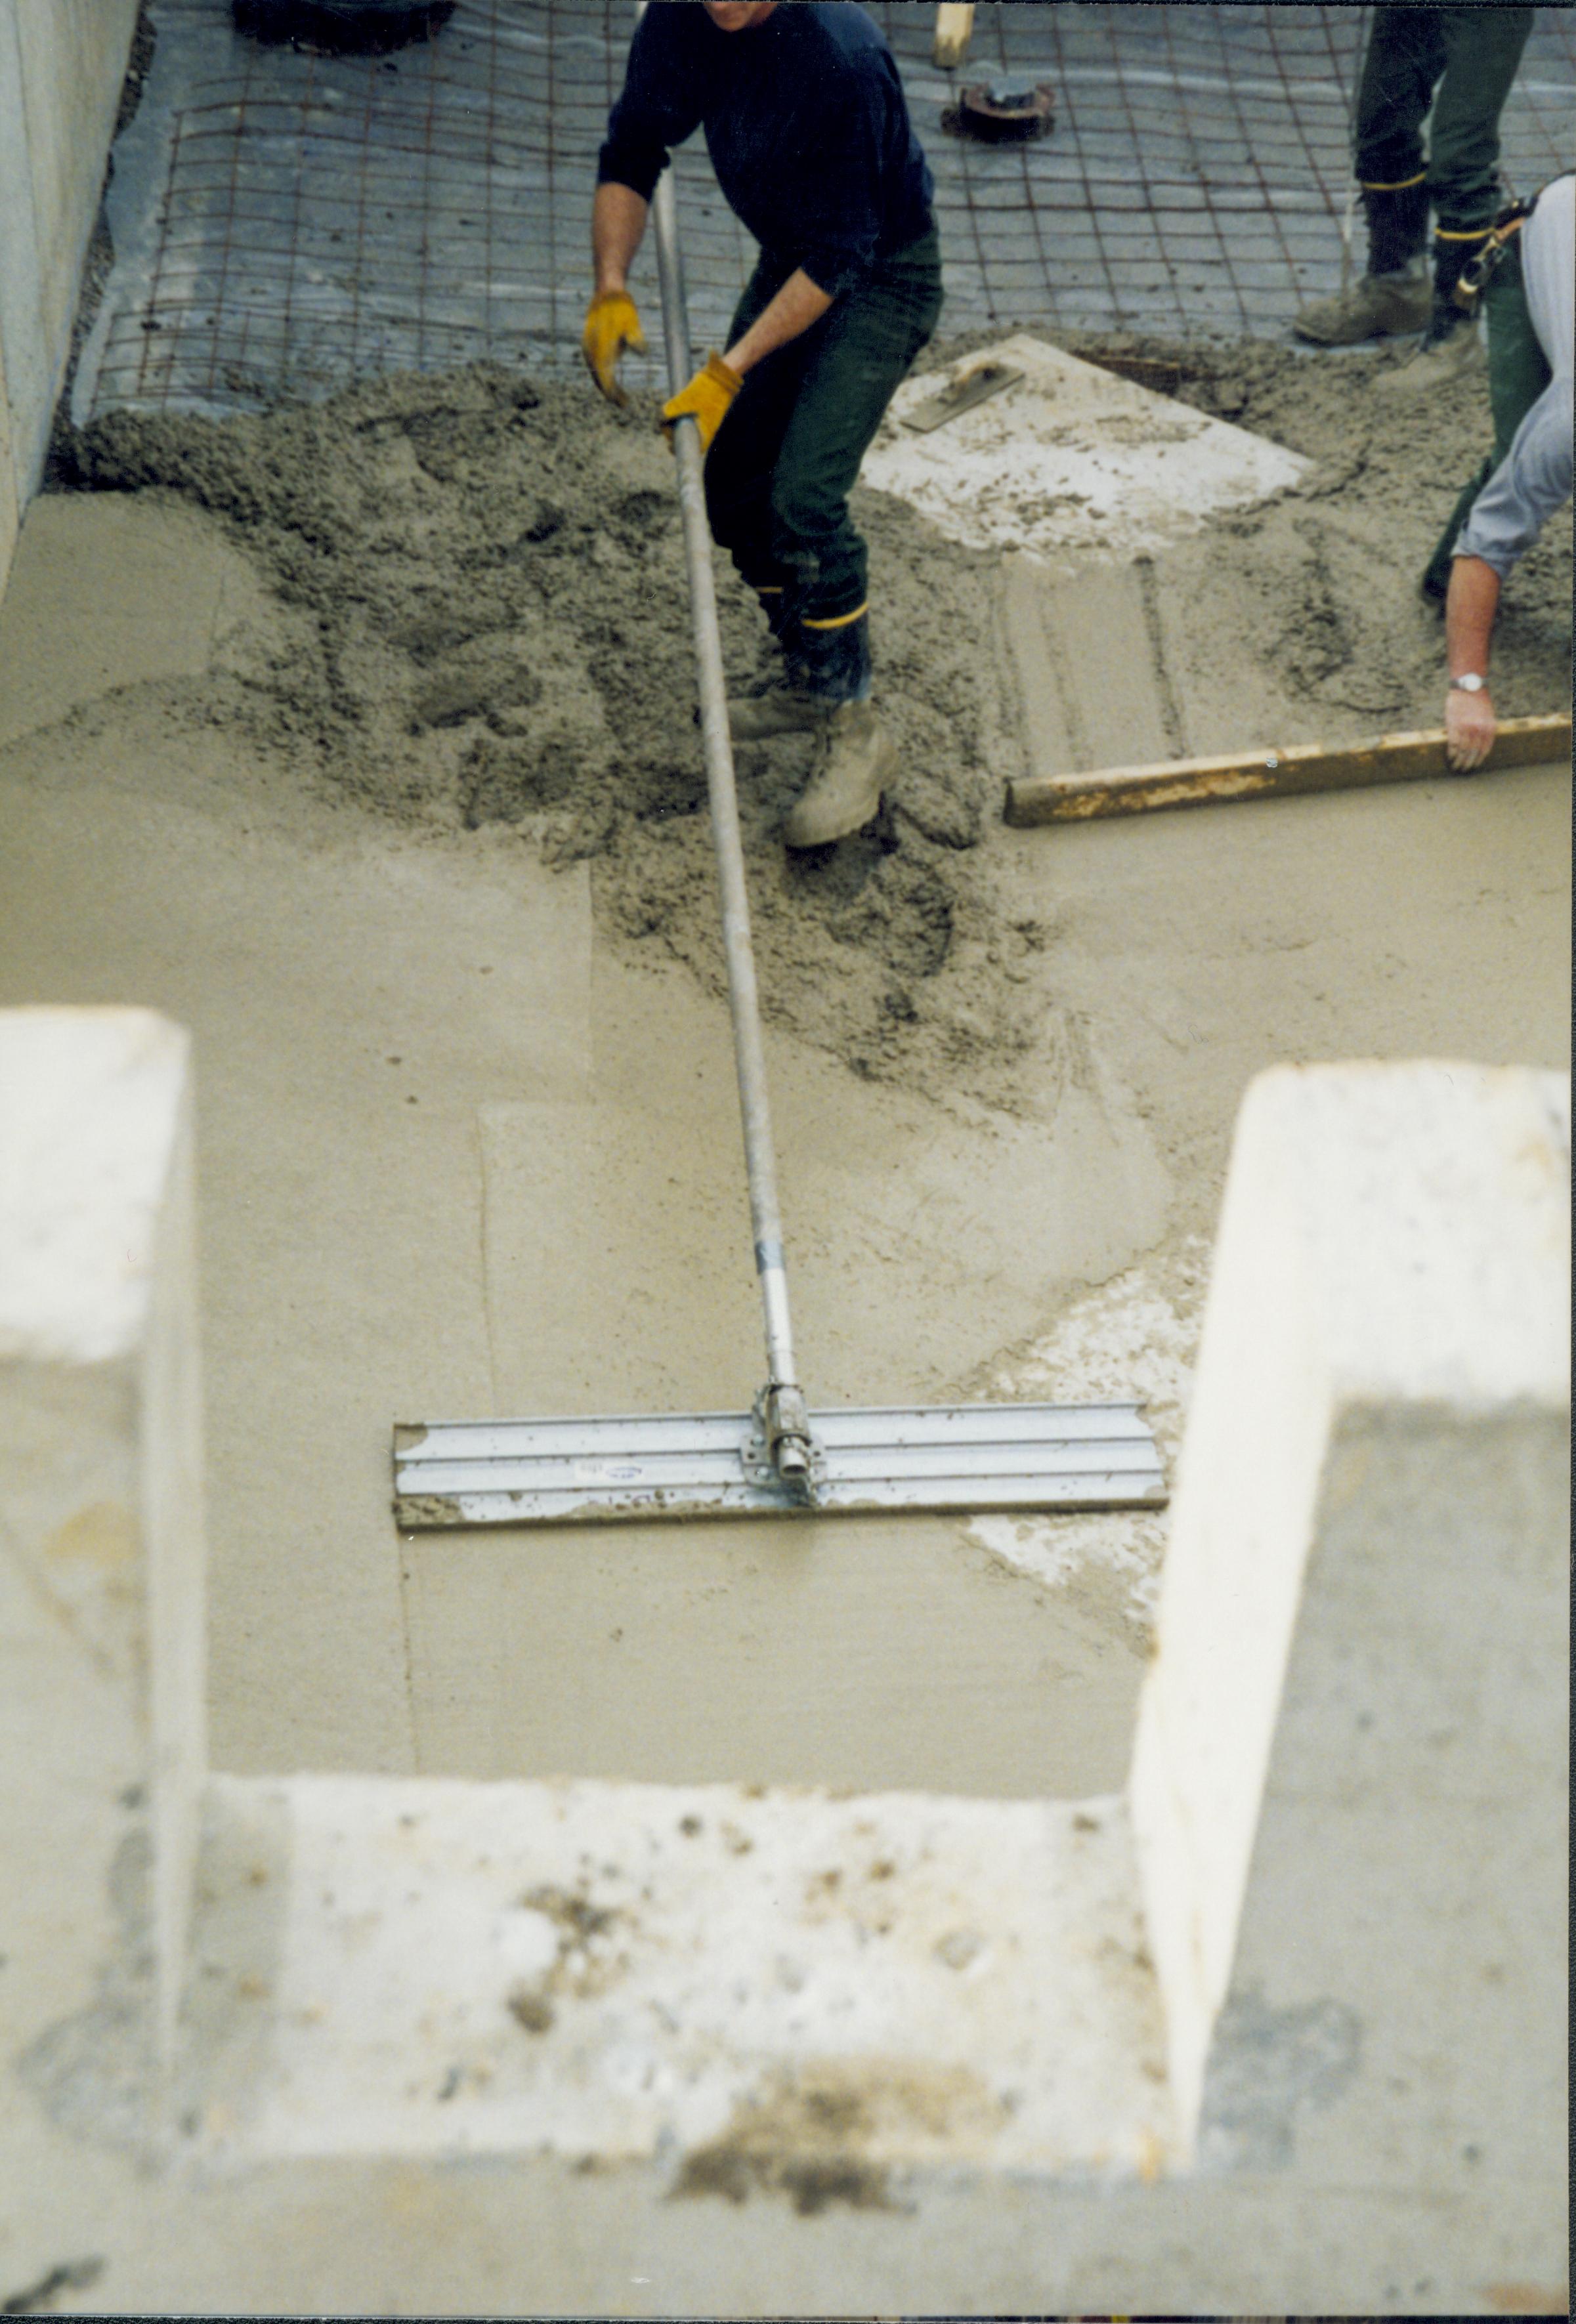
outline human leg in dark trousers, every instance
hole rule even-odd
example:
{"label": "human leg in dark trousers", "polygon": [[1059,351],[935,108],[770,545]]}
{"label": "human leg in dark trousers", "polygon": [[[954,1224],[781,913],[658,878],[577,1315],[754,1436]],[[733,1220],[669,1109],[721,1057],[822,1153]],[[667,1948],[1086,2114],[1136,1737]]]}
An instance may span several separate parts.
{"label": "human leg in dark trousers", "polygon": [[[784,589],[788,628],[820,632],[861,612],[867,599],[867,548],[849,515],[848,501],[862,459],[899,386],[935,326],[942,294],[935,235],[874,267],[866,280],[843,293],[819,323],[755,366],[723,420],[706,459],[707,512],[715,540],[729,549],[742,577],[757,591]],[[742,300],[733,328],[740,336],[775,294],[776,278],[762,263]]]}
{"label": "human leg in dark trousers", "polygon": [[1503,199],[1498,175],[1500,117],[1534,22],[1534,7],[1492,5],[1440,10],[1446,60],[1434,96],[1429,134],[1428,191],[1434,213],[1434,287],[1436,302],[1450,302],[1452,315],[1461,314],[1451,300],[1462,266],[1480,249]]}
{"label": "human leg in dark trousers", "polygon": [[[803,362],[822,325],[817,325],[758,364],[746,381],[706,455],[705,479],[708,518],[714,539],[730,552],[740,575],[759,595],[774,635],[782,633],[788,573],[778,562],[772,548],[771,485],[778,457],[797,392]],[[734,311],[727,344],[734,345],[762,314],[788,277],[785,272],[761,257]]]}
{"label": "human leg in dark trousers", "polygon": [[[1459,312],[1450,298],[1461,269],[1479,245],[1498,207],[1498,121],[1534,18],[1531,7],[1491,5],[1481,8],[1383,5],[1376,8],[1359,83],[1354,128],[1354,162],[1368,219],[1369,257],[1367,272],[1350,290],[1306,308],[1294,325],[1299,336],[1320,344],[1352,344],[1373,337],[1425,332],[1437,342],[1450,337]],[[1432,287],[1424,267],[1430,206],[1436,218]],[[1422,135],[1432,106],[1427,154]]]}
{"label": "human leg in dark trousers", "polygon": [[1344,345],[1421,330],[1429,319],[1430,296],[1422,261],[1427,240],[1428,197],[1422,131],[1445,58],[1439,9],[1383,5],[1375,8],[1359,84],[1354,125],[1354,167],[1362,195],[1368,237],[1368,265],[1355,284],[1331,298],[1314,301],[1298,315],[1293,327],[1298,336],[1322,345]]}
{"label": "human leg in dark trousers", "polygon": [[[734,733],[742,738],[807,726],[816,730],[820,762],[786,830],[790,845],[818,845],[873,816],[891,755],[871,703],[867,547],[849,514],[848,501],[862,459],[896,390],[935,327],[941,303],[939,252],[933,234],[877,265],[801,337],[765,359],[750,375],[714,440],[705,468],[708,511],[714,534],[759,595],[784,648],[790,683],[788,694],[731,706]],[[736,333],[772,295],[771,273],[758,269],[734,325]]]}
{"label": "human leg in dark trousers", "polygon": [[1502,198],[1498,177],[1499,121],[1534,20],[1529,6],[1488,5],[1432,10],[1444,60],[1433,94],[1426,189],[1434,216],[1430,318],[1417,358],[1378,384],[1387,400],[1406,399],[1452,383],[1481,362],[1481,345],[1473,318],[1453,295],[1463,269],[1481,253]]}

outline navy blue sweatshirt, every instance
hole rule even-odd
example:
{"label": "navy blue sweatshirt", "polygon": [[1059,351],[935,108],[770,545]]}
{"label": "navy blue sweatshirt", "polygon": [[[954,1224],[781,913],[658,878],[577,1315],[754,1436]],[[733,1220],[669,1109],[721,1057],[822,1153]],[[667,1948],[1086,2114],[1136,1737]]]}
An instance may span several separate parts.
{"label": "navy blue sweatshirt", "polygon": [[728,33],[715,26],[698,0],[653,0],[635,32],[622,94],[611,113],[598,180],[623,184],[649,200],[671,149],[702,126],[718,183],[730,206],[766,254],[789,272],[801,266],[821,290],[835,297],[871,264],[917,240],[931,226],[932,176],[911,127],[898,69],[881,33],[853,0],[783,0],[762,23]]}

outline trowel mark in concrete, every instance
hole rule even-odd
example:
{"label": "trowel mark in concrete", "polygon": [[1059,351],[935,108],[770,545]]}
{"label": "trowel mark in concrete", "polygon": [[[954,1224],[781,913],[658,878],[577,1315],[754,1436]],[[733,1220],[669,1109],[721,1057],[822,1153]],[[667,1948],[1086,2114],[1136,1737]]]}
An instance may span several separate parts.
{"label": "trowel mark in concrete", "polygon": [[1135,571],[1147,644],[1149,666],[1158,696],[1161,717],[1167,741],[1167,755],[1184,756],[1189,749],[1181,704],[1169,670],[1160,589],[1153,558],[1146,554],[1136,560]]}
{"label": "trowel mark in concrete", "polygon": [[1005,567],[1004,622],[1025,712],[1025,730],[1033,772],[1052,774],[1110,765],[1147,765],[1186,752],[1188,740],[1184,720],[1167,669],[1158,582],[1152,560],[1086,566],[1070,576],[1026,553],[1009,557]]}

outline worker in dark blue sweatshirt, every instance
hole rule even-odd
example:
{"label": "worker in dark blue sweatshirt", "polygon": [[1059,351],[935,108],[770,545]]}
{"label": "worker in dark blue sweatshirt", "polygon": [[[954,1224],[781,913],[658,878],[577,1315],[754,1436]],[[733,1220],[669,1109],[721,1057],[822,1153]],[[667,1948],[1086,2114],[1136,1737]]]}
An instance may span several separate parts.
{"label": "worker in dark blue sweatshirt", "polygon": [[896,757],[871,702],[866,545],[849,517],[848,496],[893,393],[935,327],[943,293],[930,172],[912,130],[896,65],[880,32],[852,0],[652,0],[637,30],[601,157],[594,214],[594,292],[585,326],[585,357],[604,394],[622,401],[616,369],[622,348],[645,345],[626,279],[668,150],[702,127],[722,193],[760,245],[759,261],[733,318],[729,342],[663,410],[667,421],[691,413],[701,433],[711,530],[755,591],[784,653],[784,684],[760,698],[730,704],[734,733],[743,739],[806,729],[817,737],[811,780],[784,826],[790,847],[820,847],[861,828],[875,816]]}

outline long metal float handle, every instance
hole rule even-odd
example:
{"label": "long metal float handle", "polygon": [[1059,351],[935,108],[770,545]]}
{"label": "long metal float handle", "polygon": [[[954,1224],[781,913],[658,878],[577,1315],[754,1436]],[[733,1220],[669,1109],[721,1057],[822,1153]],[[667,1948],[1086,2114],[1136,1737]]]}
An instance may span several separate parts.
{"label": "long metal float handle", "polygon": [[[760,1021],[703,474],[703,457],[696,424],[687,417],[674,429],[711,817],[721,891],[723,929],[756,1262],[762,1302],[769,1372],[760,1411],[772,1464],[784,1481],[802,1489],[811,1479],[813,1450],[806,1405],[797,1378]],[[652,203],[668,374],[676,395],[692,376],[692,354],[677,243],[676,198],[670,165],[659,179]]]}

